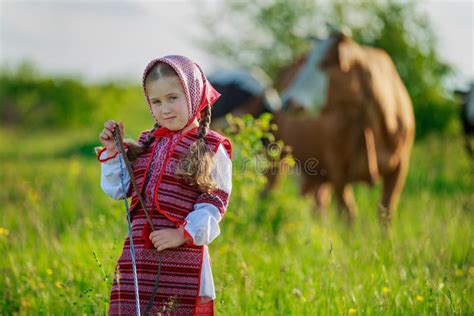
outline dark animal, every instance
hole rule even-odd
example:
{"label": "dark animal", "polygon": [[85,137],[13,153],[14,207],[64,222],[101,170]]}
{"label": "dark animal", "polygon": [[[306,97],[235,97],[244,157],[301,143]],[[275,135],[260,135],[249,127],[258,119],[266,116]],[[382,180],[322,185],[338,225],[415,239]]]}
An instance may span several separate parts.
{"label": "dark animal", "polygon": [[474,81],[470,85],[469,90],[465,91],[458,90],[455,92],[461,99],[461,105],[460,116],[465,136],[465,148],[474,164]]}
{"label": "dark animal", "polygon": [[225,115],[229,113],[235,116],[240,116],[244,114],[250,114],[255,117],[257,117],[266,112],[272,113],[279,110],[281,106],[281,102],[277,92],[273,87],[271,81],[262,70],[255,68],[251,71],[239,70],[220,70],[207,77],[211,83],[221,94],[221,96],[213,107],[211,128],[216,129],[222,129],[226,126]]}

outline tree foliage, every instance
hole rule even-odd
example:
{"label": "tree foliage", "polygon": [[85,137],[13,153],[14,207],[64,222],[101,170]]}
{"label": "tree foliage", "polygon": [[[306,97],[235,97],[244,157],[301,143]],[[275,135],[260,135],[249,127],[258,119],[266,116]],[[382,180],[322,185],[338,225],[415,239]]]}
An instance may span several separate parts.
{"label": "tree foliage", "polygon": [[106,82],[98,84],[87,84],[76,78],[70,77],[49,76],[42,74],[30,63],[26,62],[14,69],[3,67],[0,76],[0,123],[4,126],[17,127],[29,129],[79,127],[93,125],[109,118],[130,117],[130,113],[142,112],[147,114],[146,107],[142,108],[144,102],[140,87],[126,83],[114,82]]}

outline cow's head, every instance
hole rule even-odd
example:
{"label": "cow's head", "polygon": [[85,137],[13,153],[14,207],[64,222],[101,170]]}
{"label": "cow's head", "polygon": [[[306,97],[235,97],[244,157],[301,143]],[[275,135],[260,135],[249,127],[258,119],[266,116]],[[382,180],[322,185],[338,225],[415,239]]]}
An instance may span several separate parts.
{"label": "cow's head", "polygon": [[326,103],[328,79],[327,71],[334,67],[339,67],[343,72],[347,72],[350,68],[352,63],[349,48],[347,45],[350,40],[347,31],[341,31],[333,28],[329,36],[323,39],[319,38],[311,38],[314,42],[312,50],[308,55],[306,61],[297,73],[293,82],[282,94],[282,102],[284,111],[298,110],[302,109],[316,116],[322,106]]}

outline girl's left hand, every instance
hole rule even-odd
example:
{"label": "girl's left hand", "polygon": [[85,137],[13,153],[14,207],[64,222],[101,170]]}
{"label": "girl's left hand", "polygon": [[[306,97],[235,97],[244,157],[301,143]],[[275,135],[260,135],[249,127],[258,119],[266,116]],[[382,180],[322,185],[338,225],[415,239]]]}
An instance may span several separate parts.
{"label": "girl's left hand", "polygon": [[188,241],[184,236],[183,232],[183,228],[182,226],[176,229],[164,229],[156,230],[151,233],[149,237],[152,242],[157,250],[160,251],[164,250],[168,248],[173,248],[178,247]]}

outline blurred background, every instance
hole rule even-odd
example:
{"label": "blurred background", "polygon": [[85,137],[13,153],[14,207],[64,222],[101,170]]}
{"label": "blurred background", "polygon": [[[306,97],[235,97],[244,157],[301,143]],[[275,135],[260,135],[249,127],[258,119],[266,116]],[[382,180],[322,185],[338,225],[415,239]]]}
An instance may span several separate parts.
{"label": "blurred background", "polygon": [[125,121],[126,137],[135,138],[153,123],[142,94],[141,83],[143,69],[150,60],[168,54],[186,55],[201,65],[207,75],[223,69],[237,69],[248,72],[257,68],[276,89],[281,72],[314,45],[309,36],[327,37],[327,22],[350,31],[353,42],[385,50],[393,61],[412,99],[416,125],[416,136],[406,183],[389,233],[380,230],[376,214],[381,187],[355,186],[359,217],[350,230],[337,216],[337,205],[332,201],[323,217],[315,215],[312,197],[300,198],[298,176],[290,175],[268,196],[261,196],[267,179],[254,168],[242,168],[240,164],[262,152],[261,136],[270,131],[270,118],[243,116],[230,123],[239,126],[240,135],[231,135],[236,152],[234,163],[234,190],[228,213],[222,223],[222,235],[211,247],[217,291],[216,312],[226,315],[401,314],[472,314],[474,310],[474,219],[474,161],[466,148],[474,128],[466,128],[466,114],[474,96],[474,1],[301,1],[266,0],[253,3],[246,1],[0,1],[0,196],[0,248],[5,257],[0,264],[0,314],[56,313],[67,310],[73,313],[105,314],[113,269],[126,232],[123,204],[106,197],[99,188],[100,168],[93,152],[105,119]]}
{"label": "blurred background", "polygon": [[[2,73],[12,75],[18,71],[29,72],[32,77],[56,78],[57,84],[67,78],[87,88],[101,86],[99,92],[110,91],[121,83],[128,87],[139,85],[145,64],[157,56],[180,53],[196,60],[208,74],[218,69],[234,67],[248,68],[258,65],[274,79],[279,70],[311,46],[307,36],[320,34],[326,22],[349,27],[359,43],[386,49],[394,60],[415,104],[419,135],[423,135],[430,129],[444,130],[450,126],[456,109],[440,99],[450,97],[450,92],[459,89],[466,89],[473,78],[473,5],[471,1],[422,1],[415,3],[401,1],[390,4],[383,2],[301,2],[293,7],[284,1],[270,6],[267,2],[248,7],[245,2],[206,1],[202,2],[133,1],[116,3],[63,1],[45,2],[24,2],[2,1],[1,48]],[[62,115],[63,120],[87,122],[86,115],[96,115],[106,107],[113,110],[102,115],[101,120],[116,112],[123,102],[117,101],[107,106],[99,106],[102,95],[69,102],[81,104],[80,111],[70,104],[68,111],[82,112],[83,118],[78,117],[81,113]],[[37,119],[29,119],[27,105],[19,106],[15,112],[2,103],[2,124],[17,125],[20,120],[30,126],[43,124]],[[47,126],[60,125],[59,119],[50,118]],[[50,110],[62,101],[48,100]],[[428,119],[421,115],[422,110],[434,114]],[[43,116],[55,115],[42,108]],[[5,97],[12,92],[2,91]],[[430,111],[434,106],[439,112]]]}

